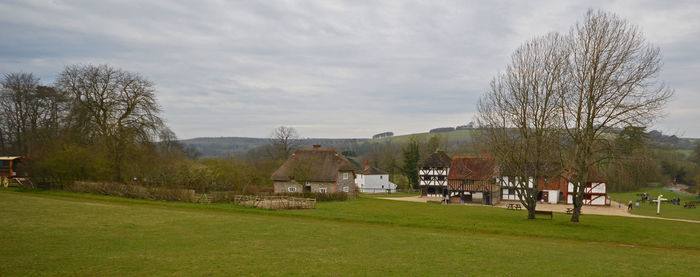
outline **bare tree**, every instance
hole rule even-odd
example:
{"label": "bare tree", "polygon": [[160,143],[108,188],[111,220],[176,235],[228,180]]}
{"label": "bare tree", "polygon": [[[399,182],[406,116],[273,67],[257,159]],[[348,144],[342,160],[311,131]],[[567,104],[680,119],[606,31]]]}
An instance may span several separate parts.
{"label": "bare tree", "polygon": [[56,137],[59,133],[61,122],[66,113],[67,98],[62,92],[53,88],[39,85],[39,78],[34,77],[32,73],[11,73],[5,75],[1,82],[2,88],[0,95],[0,112],[2,118],[0,136],[0,146],[4,152],[31,156],[35,145]]}
{"label": "bare tree", "polygon": [[125,71],[106,65],[73,65],[66,67],[57,80],[57,86],[71,94],[73,102],[71,125],[87,143],[101,142],[105,145],[109,153],[115,180],[120,180],[122,164],[128,156],[129,147],[136,143],[153,141],[161,129],[163,123],[159,116],[160,108],[156,102],[154,85],[148,80],[138,74]]}
{"label": "bare tree", "polygon": [[278,159],[283,160],[288,158],[299,146],[300,142],[300,138],[298,133],[295,128],[291,127],[281,126],[276,129],[273,132],[270,139],[270,146],[268,149],[268,153],[272,159]]}
{"label": "bare tree", "polygon": [[497,162],[502,181],[515,188],[520,201],[528,211],[528,219],[534,219],[538,193],[538,180],[546,181],[557,176],[556,167],[551,166],[551,161],[556,159],[556,152],[560,126],[558,107],[560,91],[564,87],[562,83],[563,66],[566,57],[562,51],[563,38],[555,33],[526,42],[512,54],[510,63],[504,73],[499,74],[492,80],[490,89],[480,100],[478,106],[479,115],[477,120],[480,126],[490,126],[484,130],[482,138]]}
{"label": "bare tree", "polygon": [[572,222],[578,222],[586,186],[591,180],[591,173],[608,157],[607,152],[608,141],[603,135],[613,127],[636,126],[646,126],[657,116],[674,92],[655,80],[661,68],[660,50],[647,42],[638,27],[611,13],[589,10],[583,22],[575,25],[570,31],[564,48],[568,55],[567,71],[564,77],[569,88],[561,90],[560,103],[561,117],[569,146],[567,155],[563,155],[562,163],[569,172],[566,176],[574,189]]}

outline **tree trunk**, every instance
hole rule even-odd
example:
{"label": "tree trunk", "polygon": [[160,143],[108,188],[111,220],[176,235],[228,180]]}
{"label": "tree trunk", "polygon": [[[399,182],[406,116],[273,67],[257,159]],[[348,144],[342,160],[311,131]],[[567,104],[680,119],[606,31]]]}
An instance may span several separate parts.
{"label": "tree trunk", "polygon": [[533,220],[535,219],[535,208],[534,206],[530,206],[529,208],[528,206],[528,219]]}

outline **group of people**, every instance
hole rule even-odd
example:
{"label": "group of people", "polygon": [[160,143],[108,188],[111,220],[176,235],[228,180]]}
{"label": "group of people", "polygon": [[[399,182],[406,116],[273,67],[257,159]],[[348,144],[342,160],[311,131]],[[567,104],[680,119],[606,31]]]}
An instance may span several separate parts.
{"label": "group of people", "polygon": [[[650,195],[646,193],[642,193],[641,198],[642,201],[647,201],[652,200],[651,196]],[[675,197],[670,200],[672,204],[676,205],[680,205],[681,201],[681,198],[679,197]],[[631,210],[631,205],[630,208]]]}
{"label": "group of people", "polygon": [[681,200],[680,197],[676,197],[678,198],[672,198],[671,203],[672,201],[672,204],[676,205],[680,205]]}

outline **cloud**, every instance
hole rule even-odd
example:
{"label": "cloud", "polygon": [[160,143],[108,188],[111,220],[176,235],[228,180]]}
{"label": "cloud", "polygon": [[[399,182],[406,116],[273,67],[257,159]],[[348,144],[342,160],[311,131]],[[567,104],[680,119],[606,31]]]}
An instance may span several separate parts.
{"label": "cloud", "polygon": [[45,82],[51,82],[66,65],[77,63],[106,63],[141,73],[157,84],[164,118],[181,138],[204,136],[266,136],[279,125],[297,126],[304,137],[368,137],[377,132],[392,131],[398,134],[426,131],[436,127],[464,124],[472,120],[477,99],[488,87],[489,79],[506,65],[510,53],[525,40],[554,31],[565,32],[591,8],[601,8],[615,12],[641,27],[651,41],[663,50],[665,66],[660,77],[676,90],[676,98],[669,105],[668,116],[657,123],[658,128],[678,130],[689,136],[700,137],[700,124],[686,119],[700,116],[694,107],[700,104],[695,76],[699,66],[700,18],[699,5],[693,2],[625,1],[574,4],[563,1],[497,1],[488,3],[477,1],[441,1],[436,3],[417,1],[210,1],[174,3],[167,1],[4,1],[0,6],[0,73],[19,71],[34,72]]}

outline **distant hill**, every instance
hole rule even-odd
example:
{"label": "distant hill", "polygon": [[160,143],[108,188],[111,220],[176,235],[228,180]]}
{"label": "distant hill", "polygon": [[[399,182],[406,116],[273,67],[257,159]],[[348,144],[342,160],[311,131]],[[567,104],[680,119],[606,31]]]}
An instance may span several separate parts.
{"label": "distant hill", "polygon": [[[266,138],[232,137],[203,137],[184,140],[179,141],[185,145],[194,148],[201,154],[201,157],[221,157],[243,155],[251,150],[265,145],[270,143],[270,139]],[[326,147],[335,147],[340,149],[347,145],[369,140],[356,138],[342,139],[308,138],[299,140],[302,147],[309,147],[315,144],[319,144]]]}
{"label": "distant hill", "polygon": [[[300,144],[304,147],[309,147],[315,144],[319,144],[325,147],[334,147],[341,151],[349,150],[358,155],[362,155],[371,148],[369,145],[377,143],[402,145],[408,142],[412,136],[422,142],[427,142],[431,137],[438,136],[451,148],[458,152],[464,152],[458,148],[467,147],[480,131],[479,129],[463,129],[446,132],[434,133],[428,132],[370,139],[364,138],[333,139],[315,138],[302,139]],[[223,137],[206,137],[202,138],[197,138],[181,140],[182,143],[195,149],[200,153],[202,157],[220,157],[244,155],[251,150],[265,145],[270,143],[269,138]],[[680,138],[673,136],[664,135],[657,131],[653,131],[649,133],[649,137],[652,147],[671,149],[689,152],[700,139],[686,138]]]}

